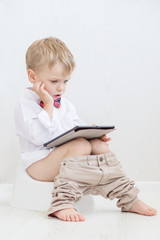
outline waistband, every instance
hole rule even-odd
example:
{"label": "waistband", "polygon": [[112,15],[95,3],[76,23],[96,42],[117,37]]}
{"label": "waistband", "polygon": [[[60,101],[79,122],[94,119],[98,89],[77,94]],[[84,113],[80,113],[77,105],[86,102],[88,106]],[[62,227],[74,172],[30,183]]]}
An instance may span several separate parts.
{"label": "waistband", "polygon": [[76,163],[81,163],[89,165],[97,165],[97,162],[99,166],[104,164],[105,163],[109,164],[114,162],[118,162],[117,161],[116,155],[112,152],[108,152],[108,153],[97,155],[87,155],[72,157],[64,158],[66,159],[62,160],[62,163],[66,163],[68,162],[73,163],[78,162]]}

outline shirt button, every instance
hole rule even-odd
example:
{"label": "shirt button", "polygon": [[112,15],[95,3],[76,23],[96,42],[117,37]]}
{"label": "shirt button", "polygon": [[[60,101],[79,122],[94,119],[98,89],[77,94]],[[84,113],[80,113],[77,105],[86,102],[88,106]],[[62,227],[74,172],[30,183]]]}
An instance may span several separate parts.
{"label": "shirt button", "polygon": [[100,161],[102,162],[103,161],[103,157],[100,157]]}

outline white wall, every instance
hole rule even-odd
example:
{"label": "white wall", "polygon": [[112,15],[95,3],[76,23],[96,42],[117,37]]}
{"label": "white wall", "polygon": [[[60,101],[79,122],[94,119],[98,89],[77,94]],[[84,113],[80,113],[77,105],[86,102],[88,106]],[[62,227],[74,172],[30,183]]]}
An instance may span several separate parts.
{"label": "white wall", "polygon": [[78,110],[79,115],[89,124],[93,123],[102,124],[116,124],[117,131],[111,134],[112,138],[110,145],[119,158],[128,174],[136,180],[160,181],[160,106],[160,0],[154,0],[107,0],[17,0],[0,0],[0,97],[1,109],[0,130],[1,134],[0,155],[0,182],[12,182],[19,153],[18,141],[15,135],[14,122],[14,107],[24,87],[28,85],[25,67],[25,53],[29,45],[35,40],[50,36],[57,36],[66,43],[73,53],[77,62],[77,66],[66,94],[69,100],[73,101]]}

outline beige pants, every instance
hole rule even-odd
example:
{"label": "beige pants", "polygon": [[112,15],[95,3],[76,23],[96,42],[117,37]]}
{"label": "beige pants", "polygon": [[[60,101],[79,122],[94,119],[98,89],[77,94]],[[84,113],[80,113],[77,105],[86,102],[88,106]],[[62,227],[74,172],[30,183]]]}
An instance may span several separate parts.
{"label": "beige pants", "polygon": [[134,203],[138,200],[137,195],[139,191],[134,185],[134,181],[132,181],[128,178],[123,170],[122,170],[120,162],[118,162],[116,157],[114,153],[110,152],[109,153],[98,155],[91,155],[67,158],[62,161],[61,164],[59,175],[56,176],[54,180],[54,188],[52,194],[52,201],[49,209],[48,210],[48,216],[52,213],[59,210],[69,208],[75,208],[74,203],[78,201],[84,195],[90,194],[97,195],[101,195],[105,198],[113,199],[118,198],[117,206],[121,208],[122,211],[128,211]]}

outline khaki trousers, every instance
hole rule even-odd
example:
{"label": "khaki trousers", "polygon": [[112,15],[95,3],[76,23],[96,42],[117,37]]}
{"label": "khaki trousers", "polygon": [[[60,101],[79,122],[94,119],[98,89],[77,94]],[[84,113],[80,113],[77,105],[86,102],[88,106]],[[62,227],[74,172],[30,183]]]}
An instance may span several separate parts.
{"label": "khaki trousers", "polygon": [[68,208],[75,208],[74,203],[78,201],[84,195],[92,194],[95,195],[100,195],[111,200],[118,198],[117,205],[123,211],[128,211],[134,203],[138,200],[137,195],[139,191],[134,185],[134,181],[131,181],[126,175],[122,168],[120,163],[113,152],[108,153],[99,155],[91,155],[67,158],[62,161],[59,173],[54,180],[54,188],[52,192],[52,201],[50,206],[48,210],[48,216],[49,216],[56,211]]}

